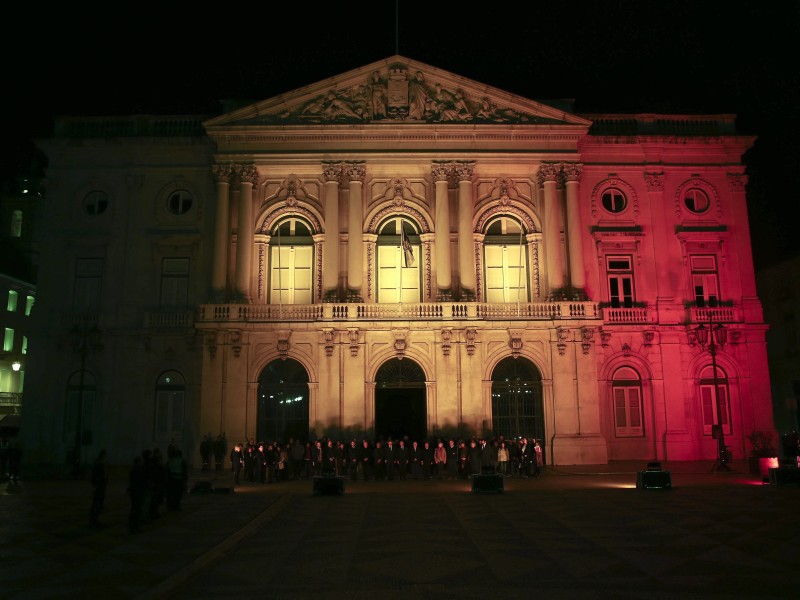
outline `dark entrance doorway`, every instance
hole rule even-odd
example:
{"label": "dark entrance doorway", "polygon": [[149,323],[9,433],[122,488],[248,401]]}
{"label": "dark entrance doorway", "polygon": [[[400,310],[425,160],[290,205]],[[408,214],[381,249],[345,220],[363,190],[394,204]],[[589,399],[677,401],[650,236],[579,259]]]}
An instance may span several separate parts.
{"label": "dark entrance doorway", "polygon": [[547,463],[545,455],[543,395],[541,374],[535,365],[523,356],[518,358],[508,357],[499,362],[492,373],[492,409],[493,431],[494,436],[504,435],[507,439],[524,437],[537,439],[543,451],[543,458]]}
{"label": "dark entrance doorway", "polygon": [[291,438],[307,441],[309,431],[309,396],[308,375],[303,365],[292,359],[271,361],[262,371],[259,378],[256,431],[257,441],[266,442],[286,442]]}
{"label": "dark entrance doorway", "polygon": [[406,359],[392,359],[383,364],[376,375],[375,402],[375,440],[400,439],[407,436],[410,441],[423,441],[427,436],[427,410],[425,380],[424,372],[416,362]]}

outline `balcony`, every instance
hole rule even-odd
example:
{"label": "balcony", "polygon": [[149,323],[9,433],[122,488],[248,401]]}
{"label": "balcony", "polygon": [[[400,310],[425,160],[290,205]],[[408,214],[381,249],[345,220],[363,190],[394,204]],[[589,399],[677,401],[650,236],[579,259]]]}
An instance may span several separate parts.
{"label": "balcony", "polygon": [[23,393],[4,392],[0,392],[0,406],[12,408],[15,409],[11,412],[19,413],[21,409]]}
{"label": "balcony", "polygon": [[200,305],[196,319],[197,323],[246,322],[283,322],[389,321],[400,320],[406,321],[501,320],[547,321],[575,319],[599,319],[599,312],[596,302],[586,302],[502,303],[498,304],[461,302],[396,304],[329,303],[312,305],[272,305],[222,304]]}
{"label": "balcony", "polygon": [[646,307],[602,307],[602,314],[604,323],[613,324],[640,324],[649,323],[655,319],[656,315],[655,311]]}

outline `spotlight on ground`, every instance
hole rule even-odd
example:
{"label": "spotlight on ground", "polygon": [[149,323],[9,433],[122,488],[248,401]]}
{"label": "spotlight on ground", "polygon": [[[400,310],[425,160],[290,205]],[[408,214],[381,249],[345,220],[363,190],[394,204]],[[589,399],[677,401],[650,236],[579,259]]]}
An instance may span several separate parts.
{"label": "spotlight on ground", "polygon": [[671,471],[662,470],[660,462],[649,462],[645,470],[637,471],[637,489],[671,489],[672,485],[671,480]]}

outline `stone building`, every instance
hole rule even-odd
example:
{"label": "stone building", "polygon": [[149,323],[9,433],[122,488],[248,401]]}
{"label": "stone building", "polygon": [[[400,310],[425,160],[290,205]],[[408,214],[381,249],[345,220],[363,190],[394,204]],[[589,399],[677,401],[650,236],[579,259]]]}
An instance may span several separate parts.
{"label": "stone building", "polygon": [[[746,204],[746,174],[741,160],[754,138],[737,134],[733,115],[572,114],[567,106],[544,105],[398,55],[323,81],[219,116],[60,118],[51,137],[38,143],[49,157],[46,234],[40,276],[23,429],[28,461],[63,461],[81,440],[87,457],[106,447],[113,461],[126,463],[143,448],[175,442],[197,464],[199,441],[207,432],[233,441],[299,438],[525,436],[541,439],[548,464],[589,464],[621,459],[715,460],[720,429],[735,459],[747,454],[746,433],[773,427],[764,320],[755,287]],[[696,332],[721,325],[728,338],[710,348]]]}

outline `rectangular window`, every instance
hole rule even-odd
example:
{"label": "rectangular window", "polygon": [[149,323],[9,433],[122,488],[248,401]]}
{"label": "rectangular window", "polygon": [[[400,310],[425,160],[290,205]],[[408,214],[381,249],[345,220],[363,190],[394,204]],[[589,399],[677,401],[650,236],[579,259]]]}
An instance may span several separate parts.
{"label": "rectangular window", "polygon": [[644,435],[641,396],[641,389],[638,385],[634,386],[623,386],[615,385],[613,389],[615,422],[616,434],[617,437],[640,437]]}
{"label": "rectangular window", "polygon": [[35,300],[33,296],[26,296],[25,316],[30,316],[30,314],[34,304],[34,300]]}
{"label": "rectangular window", "polygon": [[694,299],[698,307],[716,306],[719,300],[718,277],[716,262],[716,257],[712,255],[692,255],[690,259],[692,284],[693,288]]}
{"label": "rectangular window", "polygon": [[378,245],[378,303],[418,303],[420,299],[420,279],[419,262],[416,255],[416,248],[412,246],[412,252],[414,256],[414,265],[406,267],[405,253],[400,245]]}
{"label": "rectangular window", "polygon": [[498,245],[486,245],[484,249],[486,280],[486,301],[490,303],[505,303],[528,302],[527,269],[525,247],[521,245],[516,246]]}
{"label": "rectangular window", "polygon": [[102,281],[103,259],[99,258],[86,258],[82,259],[77,259],[75,273],[73,305],[76,309],[83,311],[95,311],[100,308],[101,288]]}
{"label": "rectangular window", "polygon": [[272,247],[271,258],[271,287],[270,304],[312,304],[313,278],[313,246],[278,246]]}
{"label": "rectangular window", "polygon": [[17,308],[18,293],[13,290],[9,290],[8,295],[7,307],[7,311],[11,312],[15,312]]}
{"label": "rectangular window", "polygon": [[188,302],[189,258],[164,258],[162,262],[160,307],[186,307]]}
{"label": "rectangular window", "polygon": [[717,421],[717,406],[716,399],[713,392],[714,387],[713,384],[701,384],[700,388],[701,402],[702,406],[703,430],[704,435],[712,435],[712,427],[719,422],[722,426],[724,435],[730,435],[732,432],[729,416],[729,404],[727,391],[727,387],[723,384],[717,386],[719,397],[719,421]]}
{"label": "rectangular window", "polygon": [[632,256],[606,256],[606,265],[608,281],[609,299],[612,308],[617,308],[624,307],[629,308],[633,306],[634,298]]}
{"label": "rectangular window", "polygon": [[14,337],[15,332],[13,328],[5,328],[4,338],[3,343],[3,352],[9,352],[13,351],[14,343]]}

